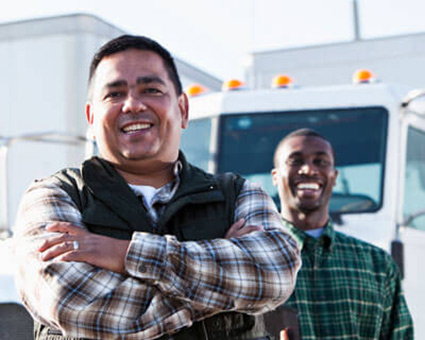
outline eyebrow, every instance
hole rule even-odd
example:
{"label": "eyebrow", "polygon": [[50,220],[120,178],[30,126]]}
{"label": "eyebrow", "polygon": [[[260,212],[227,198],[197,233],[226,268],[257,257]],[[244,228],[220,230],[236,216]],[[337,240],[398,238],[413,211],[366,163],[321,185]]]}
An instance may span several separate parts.
{"label": "eyebrow", "polygon": [[[139,85],[143,85],[153,83],[158,83],[162,85],[166,85],[165,81],[160,78],[161,77],[153,76],[144,76],[136,79],[136,84]],[[118,80],[106,84],[104,88],[111,89],[109,88],[114,88],[128,86],[128,84],[126,80]]]}
{"label": "eyebrow", "polygon": [[161,77],[153,76],[145,76],[137,78],[136,82],[138,85],[145,84],[154,83],[158,83],[162,85],[166,85],[165,81],[160,78]]}
{"label": "eyebrow", "polygon": [[103,87],[105,88],[114,88],[118,87],[127,86],[127,81],[123,80],[119,80],[115,81],[108,83]]}
{"label": "eyebrow", "polygon": [[[303,154],[303,152],[301,151],[296,151],[292,153],[288,156],[288,158],[302,156]],[[315,156],[328,156],[329,158],[329,154],[327,152],[323,151],[319,151],[314,153]]]}

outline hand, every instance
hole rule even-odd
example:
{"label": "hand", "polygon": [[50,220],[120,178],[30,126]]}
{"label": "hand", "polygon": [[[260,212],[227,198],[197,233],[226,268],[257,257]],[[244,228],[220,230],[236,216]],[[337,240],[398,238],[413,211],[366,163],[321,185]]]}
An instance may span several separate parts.
{"label": "hand", "polygon": [[[130,242],[126,240],[120,240],[92,233],[80,227],[77,227],[67,222],[54,222],[46,227],[47,231],[60,233],[50,237],[45,240],[39,250],[43,261],[54,259],[61,261],[70,261],[85,262],[104,269],[123,274],[125,271],[125,259],[128,247]],[[78,241],[78,249],[74,249],[74,241]]]}
{"label": "hand", "polygon": [[226,239],[234,238],[244,236],[252,232],[259,231],[263,231],[264,227],[260,225],[260,226],[251,225],[247,226],[244,226],[246,220],[242,218],[233,224],[226,233],[225,236]]}
{"label": "hand", "polygon": [[286,328],[280,332],[280,340],[290,340],[289,334],[289,330],[290,329]]}

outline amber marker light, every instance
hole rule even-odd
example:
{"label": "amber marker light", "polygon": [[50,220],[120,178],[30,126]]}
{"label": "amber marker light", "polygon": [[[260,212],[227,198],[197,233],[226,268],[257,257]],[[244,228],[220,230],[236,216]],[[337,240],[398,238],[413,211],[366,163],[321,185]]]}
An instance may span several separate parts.
{"label": "amber marker light", "polygon": [[223,83],[222,87],[222,91],[231,91],[243,89],[245,88],[245,83],[237,79],[232,79]]}
{"label": "amber marker light", "polygon": [[207,92],[207,88],[199,84],[192,84],[185,89],[185,93],[190,97],[193,97],[198,96]]}
{"label": "amber marker light", "polygon": [[358,84],[371,83],[376,81],[376,79],[374,75],[370,70],[364,69],[359,69],[361,70],[357,70],[353,75],[353,82],[354,84]]}
{"label": "amber marker light", "polygon": [[294,79],[285,74],[277,74],[279,75],[274,76],[272,80],[272,88],[284,88],[293,87],[294,85]]}

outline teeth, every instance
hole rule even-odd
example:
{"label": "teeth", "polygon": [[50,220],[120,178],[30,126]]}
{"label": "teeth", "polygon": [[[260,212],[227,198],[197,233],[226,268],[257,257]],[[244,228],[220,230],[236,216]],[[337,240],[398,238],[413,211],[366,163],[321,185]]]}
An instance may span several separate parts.
{"label": "teeth", "polygon": [[318,190],[319,188],[319,184],[315,183],[301,183],[297,185],[297,188],[300,189],[307,189]]}
{"label": "teeth", "polygon": [[145,129],[148,129],[151,125],[152,124],[144,123],[138,123],[140,124],[135,124],[129,125],[125,127],[122,129],[125,133],[129,133]]}

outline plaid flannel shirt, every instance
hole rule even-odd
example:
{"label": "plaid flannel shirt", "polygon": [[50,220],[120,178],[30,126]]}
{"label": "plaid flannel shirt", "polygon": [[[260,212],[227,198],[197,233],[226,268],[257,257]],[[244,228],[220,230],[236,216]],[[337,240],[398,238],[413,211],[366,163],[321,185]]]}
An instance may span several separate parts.
{"label": "plaid flannel shirt", "polygon": [[384,250],[362,241],[335,231],[330,221],[326,226],[322,236],[316,239],[285,221],[291,233],[301,245],[303,266],[299,271],[295,291],[285,305],[298,309],[300,325],[303,340],[330,339],[395,339],[413,339],[413,329],[412,320],[402,290],[400,273],[394,262]]}
{"label": "plaid flannel shirt", "polygon": [[171,235],[163,236],[141,232],[134,232],[126,257],[126,269],[129,275],[121,275],[81,262],[40,261],[37,249],[43,239],[52,235],[44,230],[47,223],[55,221],[67,221],[83,228],[80,212],[67,194],[50,180],[36,182],[29,188],[22,200],[15,234],[19,267],[16,280],[23,302],[35,318],[45,324],[60,329],[67,336],[97,339],[153,339],[165,334],[171,334],[198,321],[223,311],[236,311],[254,314],[268,311],[283,303],[292,292],[300,262],[299,250],[294,239],[289,236],[272,201],[261,188],[249,182],[245,183],[237,199],[235,210],[235,221],[245,217],[246,225],[263,225],[266,231],[252,233],[240,238],[179,242]]}

